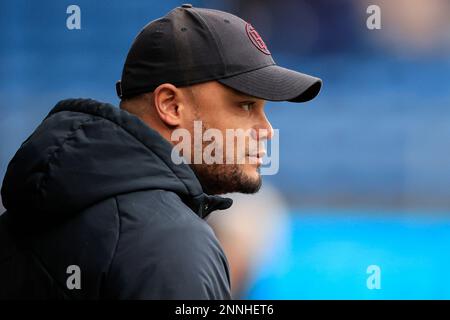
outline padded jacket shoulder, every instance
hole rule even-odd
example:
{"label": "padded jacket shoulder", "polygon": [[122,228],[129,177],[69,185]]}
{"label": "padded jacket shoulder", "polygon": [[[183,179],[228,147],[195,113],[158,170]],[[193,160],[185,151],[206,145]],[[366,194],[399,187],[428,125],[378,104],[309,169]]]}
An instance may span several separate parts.
{"label": "padded jacket shoulder", "polygon": [[111,105],[90,100],[72,99],[58,103],[33,133],[22,144],[9,164],[2,186],[2,201],[7,210],[0,218],[0,298],[71,299],[230,299],[230,281],[227,260],[214,233],[204,219],[213,211],[231,207],[231,199],[205,194],[193,171],[186,164],[176,165],[170,159],[171,145],[156,132],[135,116]]}

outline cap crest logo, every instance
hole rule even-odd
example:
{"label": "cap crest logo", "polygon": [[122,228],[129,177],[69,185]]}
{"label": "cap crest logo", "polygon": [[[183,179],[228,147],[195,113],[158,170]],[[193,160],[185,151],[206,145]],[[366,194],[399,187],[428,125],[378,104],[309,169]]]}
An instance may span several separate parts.
{"label": "cap crest logo", "polygon": [[250,23],[246,23],[246,24],[245,28],[248,36],[251,41],[255,46],[258,49],[265,54],[270,55],[272,55],[271,54],[266,45],[261,37],[255,29]]}

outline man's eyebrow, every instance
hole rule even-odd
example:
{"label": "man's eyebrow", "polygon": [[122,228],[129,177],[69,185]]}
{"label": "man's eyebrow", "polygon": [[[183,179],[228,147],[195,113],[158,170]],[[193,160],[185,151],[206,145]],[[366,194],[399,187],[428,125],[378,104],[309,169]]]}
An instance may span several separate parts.
{"label": "man's eyebrow", "polygon": [[232,88],[230,88],[233,95],[237,98],[245,100],[252,100],[250,101],[257,100],[262,100],[262,99],[252,96],[246,94]]}

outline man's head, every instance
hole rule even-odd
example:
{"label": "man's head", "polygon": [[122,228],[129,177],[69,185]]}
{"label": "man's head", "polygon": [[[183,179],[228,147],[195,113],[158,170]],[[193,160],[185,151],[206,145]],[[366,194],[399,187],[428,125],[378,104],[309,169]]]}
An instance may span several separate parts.
{"label": "man's head", "polygon": [[[187,159],[194,154],[195,161],[190,163],[206,192],[212,194],[232,192],[252,193],[258,191],[262,181],[258,170],[265,151],[261,144],[272,137],[273,131],[264,113],[265,100],[301,102],[310,100],[317,95],[321,87],[321,79],[277,66],[263,40],[249,23],[229,13],[210,9],[194,8],[189,4],[171,10],[167,15],[146,25],[134,41],[126,60],[121,79],[116,86],[117,92],[122,101],[120,107],[134,113],[168,140],[175,143],[182,132],[190,133],[191,147],[183,149],[182,156]],[[209,151],[209,160],[204,158],[205,151]],[[196,156],[202,154],[200,163]],[[199,134],[201,142],[196,143]]]}
{"label": "man's head", "polygon": [[[204,83],[178,88],[171,84],[162,84],[153,92],[140,95],[132,99],[121,101],[121,108],[133,113],[140,117],[145,123],[156,130],[165,138],[175,144],[173,134],[176,130],[185,129],[190,133],[191,156],[200,148],[203,156],[205,149],[214,144],[213,156],[221,157],[221,161],[214,163],[207,163],[203,157],[201,163],[192,163],[191,166],[199,179],[205,191],[210,194],[218,194],[232,192],[254,193],[258,191],[261,185],[261,178],[259,169],[265,150],[258,148],[266,140],[272,137],[272,128],[264,112],[264,100],[247,95],[225,86],[216,81],[209,81]],[[202,139],[209,129],[219,130],[223,141],[202,141],[201,145],[195,146],[194,139]],[[195,131],[195,121],[201,125],[201,131]],[[232,160],[227,162],[227,157],[232,151]],[[232,136],[232,141],[226,141],[228,131],[228,138]],[[229,132],[237,134],[231,136]],[[237,142],[242,138],[242,143]]]}

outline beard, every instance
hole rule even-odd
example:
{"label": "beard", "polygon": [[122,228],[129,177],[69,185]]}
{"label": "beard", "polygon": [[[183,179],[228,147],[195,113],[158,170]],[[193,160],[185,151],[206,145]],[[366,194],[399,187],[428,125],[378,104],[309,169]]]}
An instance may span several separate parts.
{"label": "beard", "polygon": [[[209,164],[203,163],[190,165],[202,186],[204,192],[208,194],[213,195],[237,192],[247,194],[252,194],[257,192],[260,190],[262,183],[262,179],[258,169],[258,173],[257,177],[253,177],[247,174],[244,169],[244,165],[235,163],[233,164],[225,163],[225,159],[223,159],[223,163],[213,163]],[[202,120],[202,133],[206,131],[210,127],[206,121]],[[204,141],[201,152],[206,147],[208,143]]]}
{"label": "beard", "polygon": [[191,167],[199,180],[202,187],[205,192],[212,195],[217,194],[222,194],[236,192],[248,194],[252,194],[258,192],[262,184],[262,177],[258,174],[257,178],[253,178],[246,174],[240,165],[234,164],[192,164]]}

